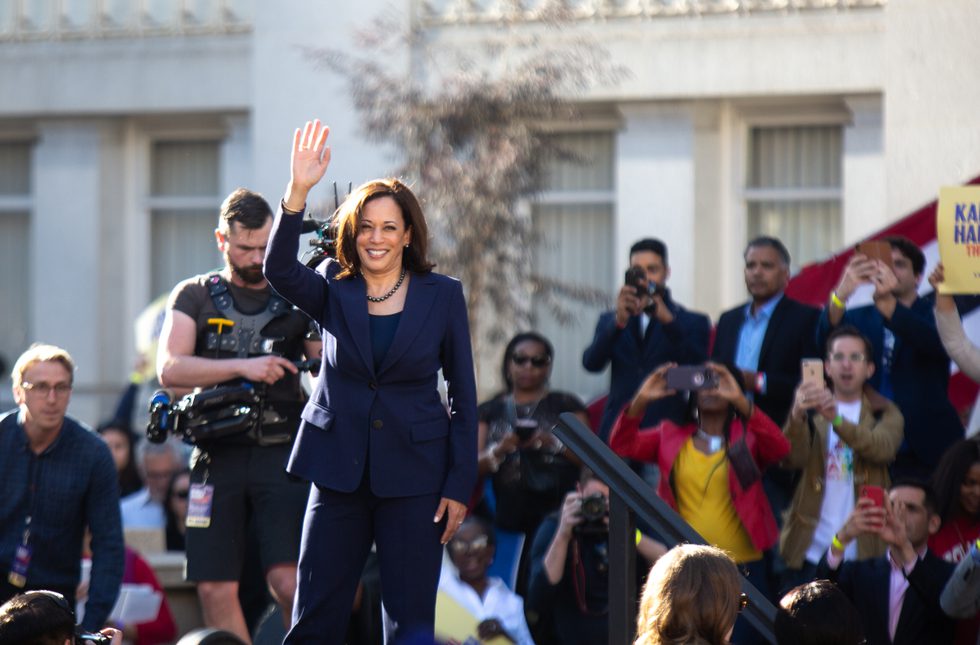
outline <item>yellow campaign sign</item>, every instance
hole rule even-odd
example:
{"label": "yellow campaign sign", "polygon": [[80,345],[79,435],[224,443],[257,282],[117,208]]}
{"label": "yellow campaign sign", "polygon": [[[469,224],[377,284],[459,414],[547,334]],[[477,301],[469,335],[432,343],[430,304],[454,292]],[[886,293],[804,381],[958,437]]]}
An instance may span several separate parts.
{"label": "yellow campaign sign", "polygon": [[944,281],[940,288],[941,294],[971,294],[980,293],[980,186],[941,187],[937,211],[937,237],[941,259],[945,270]]}

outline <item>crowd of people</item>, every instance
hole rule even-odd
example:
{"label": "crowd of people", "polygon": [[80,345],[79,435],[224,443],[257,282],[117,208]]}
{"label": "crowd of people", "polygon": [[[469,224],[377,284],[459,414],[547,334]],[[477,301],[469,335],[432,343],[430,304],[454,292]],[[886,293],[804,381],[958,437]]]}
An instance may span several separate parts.
{"label": "crowd of people", "polygon": [[[247,643],[270,606],[287,643],[360,643],[440,641],[602,645],[609,631],[608,488],[552,432],[562,412],[591,422],[584,400],[549,387],[556,353],[549,339],[534,331],[515,332],[502,353],[500,392],[478,403],[463,290],[458,281],[435,273],[427,255],[428,232],[418,198],[399,180],[374,180],[355,189],[338,210],[334,255],[311,268],[296,259],[306,200],[329,166],[328,129],[315,120],[295,132],[289,183],[276,211],[258,193],[238,188],[223,202],[216,237],[224,267],[180,282],[169,296],[156,373],[172,398],[203,391],[210,421],[178,416],[183,440],[146,441],[131,427],[135,385],[127,389],[116,414],[93,432],[67,414],[76,366],[67,351],[46,344],[29,347],[12,368],[15,409],[0,419],[0,602],[0,635],[44,612],[61,612],[54,643],[78,606],[81,627],[138,645],[171,642],[178,632],[165,597],[155,618],[132,624],[110,618],[121,584],[141,584],[162,591],[150,565],[123,540],[143,532],[159,536],[161,549],[186,552],[186,577],[196,585],[204,622]],[[887,238],[884,256],[855,252],[822,310],[786,296],[791,257],[778,238],[758,237],[743,252],[747,302],[722,314],[716,325],[672,299],[667,245],[656,239],[639,240],[630,250],[628,276],[581,357],[584,370],[609,372],[608,396],[593,431],[711,546],[666,546],[652,530],[636,531],[637,582],[643,586],[635,643],[760,643],[762,639],[740,615],[742,576],[779,606],[775,636],[786,643],[980,643],[980,442],[968,437],[947,396],[950,357],[972,378],[980,378],[980,351],[967,340],[951,296],[920,297],[925,261],[920,249],[904,238]],[[318,371],[304,389],[300,372],[306,359],[318,360]],[[874,293],[872,305],[848,305],[864,284]],[[929,278],[936,292],[945,278],[941,264]],[[354,628],[357,613],[375,629]]]}

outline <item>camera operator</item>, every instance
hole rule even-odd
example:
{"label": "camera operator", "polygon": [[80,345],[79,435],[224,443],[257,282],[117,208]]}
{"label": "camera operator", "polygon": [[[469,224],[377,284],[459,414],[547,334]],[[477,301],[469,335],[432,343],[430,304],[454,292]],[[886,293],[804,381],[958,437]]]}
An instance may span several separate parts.
{"label": "camera operator", "polygon": [[[583,352],[583,367],[590,372],[599,372],[611,365],[608,397],[597,433],[605,442],[619,412],[631,398],[644,378],[658,366],[666,362],[693,364],[704,362],[707,358],[710,321],[705,315],[685,309],[673,300],[666,284],[670,274],[667,246],[660,240],[649,238],[635,242],[629,252],[630,268],[617,296],[616,309],[602,314],[597,322],[593,341]],[[654,425],[665,418],[680,422],[684,414],[685,404],[681,396],[677,395],[658,402],[647,409],[644,426]]]}
{"label": "camera operator", "polygon": [[88,633],[75,623],[75,615],[64,596],[53,591],[40,590],[23,593],[0,605],[0,643],[6,645],[122,645],[122,632],[112,628],[106,628],[97,633]]}
{"label": "camera operator", "polygon": [[[552,514],[543,521],[534,539],[530,580],[525,605],[528,621],[536,642],[542,645],[551,638],[563,645],[599,645],[608,641],[608,488],[589,468],[583,468],[576,490],[566,495],[560,514]],[[642,535],[637,544],[638,553],[651,563],[666,552],[665,545]]]}
{"label": "camera operator", "polygon": [[309,320],[274,293],[261,272],[273,217],[269,205],[261,195],[239,187],[224,200],[215,237],[226,264],[220,272],[193,277],[178,284],[171,293],[162,330],[157,369],[162,386],[183,389],[231,386],[250,388],[263,399],[261,423],[240,433],[208,439],[205,423],[191,459],[192,475],[186,538],[188,580],[196,581],[206,625],[232,632],[246,642],[250,641],[238,595],[248,517],[254,515],[263,570],[270,590],[288,627],[296,584],[296,565],[308,486],[288,479],[284,469],[305,399],[295,362],[304,352],[307,358],[320,358],[320,341],[309,336]]}

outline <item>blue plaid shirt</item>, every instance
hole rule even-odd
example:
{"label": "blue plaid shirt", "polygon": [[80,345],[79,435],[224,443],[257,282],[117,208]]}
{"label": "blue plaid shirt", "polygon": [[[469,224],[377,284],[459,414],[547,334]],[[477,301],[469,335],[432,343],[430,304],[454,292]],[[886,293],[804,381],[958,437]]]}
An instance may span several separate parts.
{"label": "blue plaid shirt", "polygon": [[[18,418],[18,410],[13,410],[0,418],[0,575],[6,580],[17,546],[22,543],[27,515],[32,516],[29,544],[33,551],[27,575],[27,588],[34,589],[74,590],[79,581],[83,539],[86,526],[90,527],[92,534],[92,573],[83,625],[86,629],[95,630],[103,626],[117,597],[124,569],[124,551],[116,470],[109,449],[98,436],[67,416],[55,442],[39,455],[34,454]],[[35,481],[35,494],[31,494],[30,479]]]}

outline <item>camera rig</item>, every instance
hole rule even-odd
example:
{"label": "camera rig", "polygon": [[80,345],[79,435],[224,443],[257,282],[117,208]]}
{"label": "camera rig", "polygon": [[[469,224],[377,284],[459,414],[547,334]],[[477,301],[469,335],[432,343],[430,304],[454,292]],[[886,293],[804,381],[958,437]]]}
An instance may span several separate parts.
{"label": "camera rig", "polygon": [[[302,233],[315,233],[309,242],[311,249],[304,257],[305,265],[311,268],[316,268],[325,258],[336,258],[337,226],[338,224],[336,214],[341,202],[336,181],[333,185],[334,201],[334,212],[324,220],[319,220],[312,217],[303,221]],[[347,196],[352,192],[352,184],[348,183]]]}
{"label": "camera rig", "polygon": [[[196,391],[175,401],[171,392],[166,389],[155,392],[149,401],[149,419],[146,431],[147,439],[154,443],[163,443],[170,433],[179,437],[184,441],[192,444],[248,434],[261,442],[279,443],[284,435],[280,433],[271,437],[263,437],[262,427],[284,421],[266,402],[265,385],[243,382],[236,385],[227,385]],[[292,362],[299,371],[317,372],[322,362],[318,359]]]}

